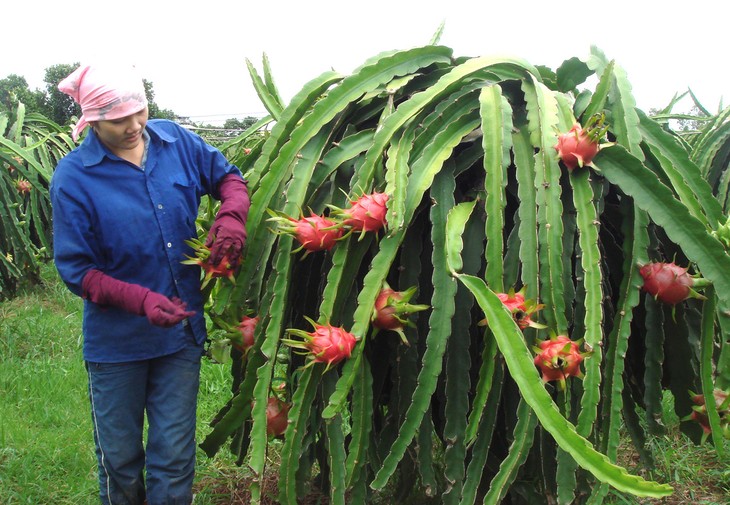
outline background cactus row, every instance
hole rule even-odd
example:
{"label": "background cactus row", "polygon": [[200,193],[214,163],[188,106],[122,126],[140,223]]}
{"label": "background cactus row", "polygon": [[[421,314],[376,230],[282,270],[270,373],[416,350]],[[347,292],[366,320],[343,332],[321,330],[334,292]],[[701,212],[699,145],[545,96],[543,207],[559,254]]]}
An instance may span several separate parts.
{"label": "background cactus row", "polygon": [[[708,401],[716,390],[730,387],[730,353],[727,341],[730,262],[722,240],[728,194],[728,109],[709,116],[703,130],[679,136],[667,128],[671,107],[656,121],[637,109],[625,71],[594,48],[586,62],[573,57],[554,70],[509,57],[456,58],[448,47],[429,46],[377,55],[347,76],[326,72],[308,82],[286,106],[280,98],[265,57],[262,77],[249,62],[253,83],[271,115],[225,147],[247,176],[252,197],[247,250],[235,284],[219,281],[212,288],[209,306],[214,339],[246,317],[258,317],[253,347],[242,353],[233,348],[234,395],[212,422],[213,429],[201,446],[212,457],[225,443],[254,474],[253,502],[261,502],[260,480],[267,471],[279,471],[279,502],[294,504],[316,478],[333,503],[370,503],[381,497],[439,503],[601,503],[610,486],[634,495],[660,497],[672,492],[669,485],[646,481],[616,466],[620,427],[625,426],[648,466],[653,456],[644,445],[645,431],[661,432],[661,396],[671,390],[679,416],[692,414],[691,390]],[[269,211],[293,217],[324,214],[372,191],[388,194],[387,229],[374,233],[348,235],[328,250],[303,254],[292,234],[278,233]],[[642,291],[641,266],[652,261],[676,262],[711,282],[704,297],[667,307]],[[350,358],[336,365],[314,364],[282,342],[290,328],[310,330],[307,318],[346,329],[358,339]],[[565,389],[541,381],[531,347],[553,335],[564,335],[584,345],[583,380],[568,378]],[[558,134],[599,114],[609,128],[592,166],[566,171],[555,152]],[[385,283],[399,291],[418,286],[412,302],[431,307],[411,315],[404,345],[397,333],[375,329],[371,322],[375,301]],[[513,289],[545,306],[530,317],[545,327],[520,329],[497,295]],[[267,403],[272,395],[291,403],[283,442],[267,436]],[[722,451],[722,420],[713,401],[706,404],[712,440]],[[702,426],[689,420],[682,427],[697,442],[703,437]],[[278,468],[266,468],[272,444],[281,452]],[[201,215],[201,237],[215,209]],[[584,84],[594,76],[594,89]]]}
{"label": "background cactus row", "polygon": [[0,112],[0,300],[12,297],[24,281],[38,282],[41,262],[52,258],[51,213],[48,185],[57,161],[73,148],[74,144],[65,128],[36,113],[26,114],[24,105],[20,102],[12,113]]}

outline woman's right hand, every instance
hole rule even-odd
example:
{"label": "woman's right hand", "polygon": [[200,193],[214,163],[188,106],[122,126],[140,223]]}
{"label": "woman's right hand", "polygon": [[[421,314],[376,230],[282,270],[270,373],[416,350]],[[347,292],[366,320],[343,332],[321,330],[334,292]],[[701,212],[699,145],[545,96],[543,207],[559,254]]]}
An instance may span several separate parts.
{"label": "woman's right hand", "polygon": [[82,284],[83,296],[89,300],[102,306],[114,306],[135,314],[146,317],[151,324],[163,327],[170,327],[195,314],[195,311],[187,311],[185,302],[176,297],[171,298],[134,283],[129,283],[115,279],[96,269],[91,269],[85,276]]}
{"label": "woman's right hand", "polygon": [[143,303],[143,308],[146,316],[150,323],[157,326],[166,327],[174,326],[183,320],[194,315],[196,311],[186,311],[187,304],[177,297],[169,298],[159,293],[150,290],[145,297]]}

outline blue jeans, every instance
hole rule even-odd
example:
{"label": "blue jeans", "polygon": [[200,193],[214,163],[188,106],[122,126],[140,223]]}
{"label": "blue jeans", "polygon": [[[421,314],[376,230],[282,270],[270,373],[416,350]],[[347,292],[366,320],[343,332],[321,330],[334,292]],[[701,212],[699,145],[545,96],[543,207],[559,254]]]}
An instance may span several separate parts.
{"label": "blue jeans", "polygon": [[[89,381],[89,394],[99,470],[100,496],[104,505],[142,505],[146,500],[149,505],[191,504],[196,452],[195,436],[197,399],[202,348],[194,343],[192,337],[189,345],[177,353],[143,361],[119,363],[86,363]],[[146,411],[148,424],[146,449],[143,439],[144,415]]]}

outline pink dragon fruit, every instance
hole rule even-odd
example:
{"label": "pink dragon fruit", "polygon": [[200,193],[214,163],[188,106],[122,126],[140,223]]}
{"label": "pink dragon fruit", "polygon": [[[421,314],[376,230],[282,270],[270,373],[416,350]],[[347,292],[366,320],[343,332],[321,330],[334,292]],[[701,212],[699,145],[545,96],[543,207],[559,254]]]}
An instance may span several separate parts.
{"label": "pink dragon fruit", "polygon": [[233,340],[233,345],[242,352],[246,352],[255,344],[254,336],[256,327],[259,321],[259,316],[252,317],[248,316],[244,316],[237,328],[241,336],[241,342],[239,343]]}
{"label": "pink dragon fruit", "polygon": [[404,344],[409,345],[403,330],[406,324],[412,324],[407,318],[411,313],[428,309],[429,305],[416,305],[408,303],[418,287],[414,286],[405,291],[396,291],[386,284],[376,299],[372,320],[373,326],[381,329],[394,331],[398,333]]}
{"label": "pink dragon fruit", "polygon": [[[710,425],[705,399],[703,395],[690,392],[691,399],[694,404],[691,414],[681,419],[684,421],[690,420],[698,423],[703,431],[703,440],[712,433],[712,429]],[[713,394],[715,405],[720,421],[720,428],[725,439],[730,439],[730,392],[715,388]]]}
{"label": "pink dragon fruit", "polygon": [[286,430],[288,422],[288,413],[291,407],[291,405],[274,396],[268,398],[266,410],[267,424],[267,434],[274,437],[280,437]]}
{"label": "pink dragon fruit", "polygon": [[582,167],[587,165],[591,165],[593,159],[600,149],[599,140],[604,135],[607,128],[603,124],[603,115],[595,115],[588,122],[583,129],[580,124],[576,123],[567,133],[560,134],[555,148],[559,158],[570,172],[578,167]]}
{"label": "pink dragon fruit", "polygon": [[329,250],[333,248],[336,242],[342,235],[342,229],[335,228],[336,224],[335,222],[322,216],[313,214],[309,217],[305,217],[295,222],[295,236],[300,243],[302,248],[310,252],[314,252],[324,250]]}
{"label": "pink dragon fruit", "polygon": [[534,300],[526,300],[524,296],[526,286],[516,293],[513,289],[508,293],[497,293],[498,297],[502,302],[512,313],[513,317],[519,328],[523,330],[528,327],[539,328],[545,328],[544,325],[532,321],[531,315],[545,306],[541,304],[537,304]]}
{"label": "pink dragon fruit", "polygon": [[24,195],[28,195],[30,192],[32,187],[30,182],[28,180],[22,179],[18,179],[16,182],[16,188],[19,194]]}
{"label": "pink dragon fruit", "polygon": [[643,289],[657,299],[670,305],[675,305],[691,297],[698,298],[705,298],[691,288],[696,285],[700,287],[706,284],[705,279],[696,278],[691,276],[687,273],[687,268],[683,268],[673,263],[654,262],[646,264],[640,268],[640,274],[644,280]]}
{"label": "pink dragon fruit", "polygon": [[567,377],[573,376],[581,378],[582,374],[580,369],[580,365],[584,358],[591,353],[581,353],[579,349],[579,341],[573,341],[568,337],[564,335],[559,335],[540,342],[534,349],[536,356],[533,363],[541,370],[543,382],[558,381],[560,389],[565,388],[565,381]]}
{"label": "pink dragon fruit", "polygon": [[284,215],[286,214],[269,211],[272,216],[269,220],[278,222],[278,232],[283,233],[290,234],[294,236],[301,246],[293,251],[297,252],[303,249],[306,251],[305,255],[314,252],[332,249],[336,243],[343,235],[343,229],[333,220],[323,216],[315,214],[310,211],[310,216],[297,219]]}
{"label": "pink dragon fruit", "polygon": [[350,207],[346,209],[342,209],[330,205],[333,215],[340,221],[342,226],[349,228],[353,232],[359,232],[361,235],[367,232],[376,232],[385,227],[387,224],[386,216],[387,212],[387,202],[389,197],[386,193],[376,192],[369,194],[364,194],[358,198],[350,201]]}
{"label": "pink dragon fruit", "polygon": [[313,333],[297,329],[288,329],[287,333],[301,338],[303,340],[283,339],[281,340],[292,347],[304,350],[306,354],[311,355],[311,361],[306,365],[308,366],[314,363],[325,363],[328,369],[333,365],[349,357],[357,341],[355,336],[340,327],[334,327],[328,324],[321,325],[306,317],[314,329]]}
{"label": "pink dragon fruit", "polygon": [[235,283],[235,269],[230,251],[226,253],[217,265],[213,265],[209,262],[210,252],[210,248],[198,239],[192,239],[184,241],[195,251],[195,256],[186,255],[187,260],[182,261],[183,264],[196,265],[200,266],[204,274],[201,289],[206,287],[211,280],[215,278],[224,277],[230,281]]}
{"label": "pink dragon fruit", "polygon": [[[496,293],[499,299],[512,314],[513,318],[522,331],[528,327],[540,329],[547,326],[537,323],[531,319],[532,314],[543,308],[544,304],[538,304],[533,300],[526,300],[524,294],[526,287],[523,287],[520,291],[516,292],[512,289],[507,293]],[[478,322],[478,325],[483,326],[488,324],[486,318]]]}

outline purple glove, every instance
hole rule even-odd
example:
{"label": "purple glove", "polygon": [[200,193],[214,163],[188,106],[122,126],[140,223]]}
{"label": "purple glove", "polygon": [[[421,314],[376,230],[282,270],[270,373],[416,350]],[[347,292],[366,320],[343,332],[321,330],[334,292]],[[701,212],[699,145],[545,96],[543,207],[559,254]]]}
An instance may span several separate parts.
{"label": "purple glove", "polygon": [[206,244],[211,250],[209,261],[211,265],[216,266],[227,254],[232,270],[236,268],[240,261],[242,249],[246,242],[247,234],[245,226],[250,205],[250,201],[246,184],[238,174],[227,174],[219,184],[219,190],[221,205],[206,240]]}
{"label": "purple glove", "polygon": [[163,327],[170,327],[195,314],[195,311],[186,311],[186,304],[177,298],[170,299],[163,295],[137,284],[129,283],[115,279],[96,269],[92,269],[85,276],[82,282],[82,293],[84,298],[103,306],[114,306],[134,314],[147,317],[151,324]]}

